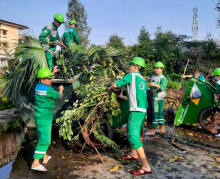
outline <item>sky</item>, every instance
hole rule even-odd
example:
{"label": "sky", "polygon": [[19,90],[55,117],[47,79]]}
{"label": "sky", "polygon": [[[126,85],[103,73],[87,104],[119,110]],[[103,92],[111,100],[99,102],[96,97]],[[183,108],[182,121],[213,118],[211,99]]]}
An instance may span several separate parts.
{"label": "sky", "polygon": [[[208,32],[211,33],[214,38],[220,38],[220,29],[216,28],[216,19],[219,13],[215,10],[214,10],[217,0],[81,0],[80,2],[83,4],[88,15],[87,23],[89,27],[92,27],[91,33],[89,37],[92,44],[105,44],[111,35],[117,35],[123,38],[126,45],[131,45],[137,42],[137,37],[140,33],[140,29],[145,25],[146,30],[150,32],[152,38],[154,38],[154,34],[158,26],[161,26],[163,31],[171,30],[174,34],[185,34],[191,36],[192,34],[193,8],[198,6],[199,40],[203,40],[206,36]],[[0,19],[16,23],[27,26],[33,31],[34,35],[38,37],[44,27],[53,22],[53,16],[57,13],[63,14],[66,20],[66,13],[68,9],[68,0],[0,0]],[[61,37],[65,29],[63,25],[61,25],[58,30]]]}

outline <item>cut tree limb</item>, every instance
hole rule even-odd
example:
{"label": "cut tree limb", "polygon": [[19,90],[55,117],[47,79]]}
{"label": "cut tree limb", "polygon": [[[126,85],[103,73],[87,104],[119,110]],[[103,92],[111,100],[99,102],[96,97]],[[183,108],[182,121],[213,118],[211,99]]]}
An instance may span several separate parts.
{"label": "cut tree limb", "polygon": [[97,97],[102,96],[108,94],[106,91],[105,93],[104,93],[94,96],[94,98]]}
{"label": "cut tree limb", "polygon": [[[188,60],[184,70],[183,77],[185,74],[188,66],[189,60],[189,58]],[[179,84],[178,93],[181,86],[184,79],[181,79],[180,86]]]}
{"label": "cut tree limb", "polygon": [[183,151],[188,151],[188,149],[184,146],[173,141],[170,143],[175,146],[177,148]]}
{"label": "cut tree limb", "polygon": [[[103,165],[104,163],[104,162],[100,154],[97,149],[92,143],[93,142],[90,142],[87,140],[92,146],[96,151],[99,156],[102,163]],[[81,125],[79,121],[77,122],[79,123],[83,136],[86,138]],[[84,145],[85,145],[85,144],[84,143]]]}

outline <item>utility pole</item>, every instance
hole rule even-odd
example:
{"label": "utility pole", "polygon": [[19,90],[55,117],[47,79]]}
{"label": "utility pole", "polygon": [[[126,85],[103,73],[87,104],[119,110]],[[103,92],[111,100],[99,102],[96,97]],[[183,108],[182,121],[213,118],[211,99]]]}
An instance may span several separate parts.
{"label": "utility pole", "polygon": [[193,16],[192,31],[192,40],[197,41],[198,41],[198,28],[199,30],[198,25],[198,7],[194,7],[196,8],[193,8]]}

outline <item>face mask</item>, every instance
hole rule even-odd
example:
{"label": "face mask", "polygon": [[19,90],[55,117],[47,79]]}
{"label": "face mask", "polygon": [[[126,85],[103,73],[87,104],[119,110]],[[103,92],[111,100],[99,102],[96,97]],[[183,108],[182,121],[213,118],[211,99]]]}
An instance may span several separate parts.
{"label": "face mask", "polygon": [[220,79],[215,78],[215,81],[218,81]]}

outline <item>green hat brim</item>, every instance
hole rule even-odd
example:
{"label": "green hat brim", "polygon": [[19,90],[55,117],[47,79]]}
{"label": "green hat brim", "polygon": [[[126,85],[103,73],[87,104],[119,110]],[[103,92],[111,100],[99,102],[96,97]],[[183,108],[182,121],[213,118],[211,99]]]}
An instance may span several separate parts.
{"label": "green hat brim", "polygon": [[55,78],[55,75],[51,75],[47,77],[40,77],[40,79],[51,79]]}

